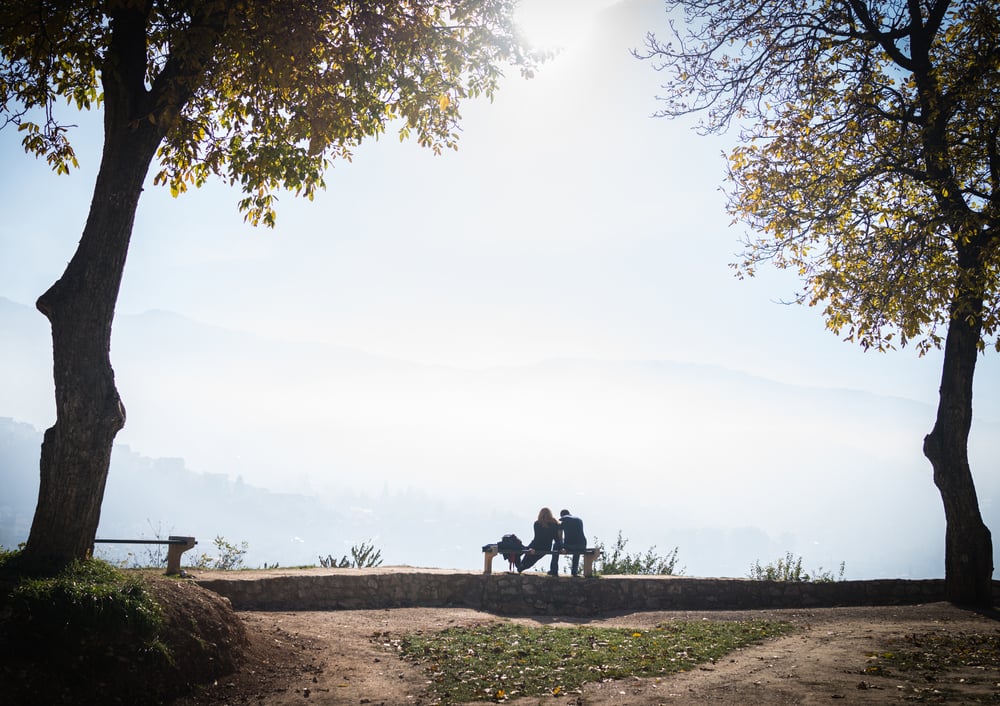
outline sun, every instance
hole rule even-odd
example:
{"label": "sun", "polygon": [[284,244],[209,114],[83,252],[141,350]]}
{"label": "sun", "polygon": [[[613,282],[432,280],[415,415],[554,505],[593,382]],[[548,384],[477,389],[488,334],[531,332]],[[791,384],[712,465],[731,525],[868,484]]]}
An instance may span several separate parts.
{"label": "sun", "polygon": [[515,11],[515,21],[532,48],[547,50],[567,50],[584,38],[600,12],[615,3],[615,0],[522,0]]}

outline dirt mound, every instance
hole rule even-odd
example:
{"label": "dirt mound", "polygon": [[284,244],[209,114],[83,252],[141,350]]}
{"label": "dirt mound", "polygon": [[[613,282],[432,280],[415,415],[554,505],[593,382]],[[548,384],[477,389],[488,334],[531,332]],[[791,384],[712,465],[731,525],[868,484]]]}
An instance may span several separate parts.
{"label": "dirt mound", "polygon": [[66,630],[63,636],[48,636],[44,643],[31,635],[7,636],[0,648],[0,690],[4,703],[27,706],[38,704],[159,704],[233,671],[246,660],[256,658],[243,622],[225,599],[190,582],[151,576],[146,578],[147,585],[162,609],[163,627],[156,644],[146,646],[126,633],[111,637]]}
{"label": "dirt mound", "polygon": [[168,648],[174,672],[164,682],[164,688],[175,683],[179,689],[186,689],[195,684],[201,684],[234,671],[245,656],[249,641],[244,624],[226,599],[191,582],[174,580],[163,577],[149,577],[147,581],[151,592],[164,612],[164,626],[161,638]]}

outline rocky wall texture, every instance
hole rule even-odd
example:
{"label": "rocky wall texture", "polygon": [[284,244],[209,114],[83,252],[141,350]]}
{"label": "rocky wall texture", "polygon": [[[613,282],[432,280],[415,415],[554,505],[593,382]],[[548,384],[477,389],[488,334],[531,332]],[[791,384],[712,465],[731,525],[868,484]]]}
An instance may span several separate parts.
{"label": "rocky wall texture", "polygon": [[[402,573],[383,568],[372,570],[285,573],[271,576],[255,571],[252,576],[235,572],[198,578],[199,584],[228,598],[237,610],[289,611],[461,606],[502,614],[587,616],[626,611],[679,610],[732,610],[870,605],[901,605],[944,601],[944,580],[883,580],[800,583],[735,579],[653,576],[605,576],[592,578],[550,577],[543,574],[493,574],[408,570]],[[1000,597],[1000,582],[994,582],[994,595]]]}

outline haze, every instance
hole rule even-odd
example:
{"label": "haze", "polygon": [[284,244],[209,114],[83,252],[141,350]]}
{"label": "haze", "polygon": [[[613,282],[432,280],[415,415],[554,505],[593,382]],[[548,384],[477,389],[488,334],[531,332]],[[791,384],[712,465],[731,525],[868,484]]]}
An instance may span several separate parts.
{"label": "haze", "polygon": [[[437,501],[343,534],[327,544],[375,539],[387,562],[477,568],[479,546],[511,530],[526,536],[540,506],[569,507],[586,519],[588,533],[610,541],[620,528],[634,549],[677,547],[688,573],[744,576],[750,563],[795,550],[810,568],[846,562],[848,577],[943,575],[943,512],[920,443],[933,424],[941,359],[905,350],[880,356],[826,333],[819,311],[777,303],[791,298],[798,284],[790,273],[766,271],[751,281],[736,281],[730,268],[745,233],[724,214],[722,138],[698,137],[687,122],[652,119],[660,75],[628,54],[649,30],[663,30],[667,21],[659,0],[619,2],[533,0],[523,14],[531,37],[566,47],[529,82],[511,75],[495,101],[467,105],[459,151],[439,157],[390,135],[359,148],[353,162],[337,164],[314,203],[282,197],[275,231],[249,229],[236,212],[237,193],[217,183],[177,199],[150,184],[140,205],[116,320],[111,356],[129,420],[116,442],[148,458],[182,458],[187,468],[278,491],[307,494],[329,501],[414,491]],[[54,419],[47,321],[30,306],[60,275],[76,245],[87,211],[100,145],[100,115],[81,115],[74,140],[83,168],[67,179],[22,154],[15,131],[0,131],[6,216],[0,227],[0,310],[6,330],[2,351],[0,414],[44,430]],[[989,352],[978,361],[971,457],[986,521],[995,530],[1000,419],[998,356]],[[404,550],[378,527],[441,519],[441,513],[456,517],[447,554]],[[173,510],[132,488],[128,500],[169,525]],[[231,526],[206,525],[175,530],[242,540]],[[742,553],[724,553],[711,537],[752,536]],[[36,478],[38,469],[22,463],[1,472]],[[257,556],[256,561],[292,563],[286,556]],[[113,464],[108,493],[118,493]]]}

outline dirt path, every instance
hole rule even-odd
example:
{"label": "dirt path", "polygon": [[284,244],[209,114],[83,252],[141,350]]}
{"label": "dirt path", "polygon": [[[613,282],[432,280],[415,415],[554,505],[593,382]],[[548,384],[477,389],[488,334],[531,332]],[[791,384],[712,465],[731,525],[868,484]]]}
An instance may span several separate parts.
{"label": "dirt path", "polygon": [[[726,620],[752,617],[789,621],[799,628],[787,637],[732,653],[718,663],[663,679],[638,679],[587,685],[582,691],[561,697],[525,698],[507,702],[521,706],[560,703],[577,706],[680,704],[878,704],[902,702],[993,703],[1000,701],[1000,673],[994,661],[987,666],[968,666],[946,671],[926,667],[909,671],[887,670],[887,663],[874,656],[922,644],[933,645],[950,636],[987,636],[996,641],[1000,633],[996,617],[961,610],[944,603],[923,606],[739,612],[645,612],[584,621],[547,618],[513,618],[527,624],[569,625],[586,624],[642,628],[673,620]],[[197,697],[180,700],[175,705],[252,703],[270,706],[300,704],[393,706],[436,703],[426,690],[428,680],[419,669],[395,657],[390,640],[408,632],[508,619],[469,609],[412,609],[279,613],[241,612],[254,641],[253,658],[236,674]]]}

